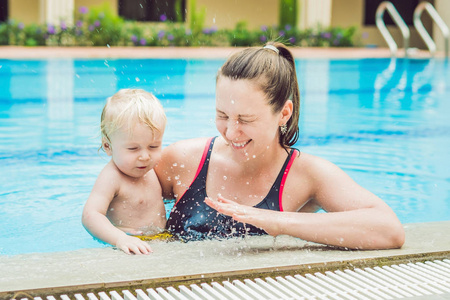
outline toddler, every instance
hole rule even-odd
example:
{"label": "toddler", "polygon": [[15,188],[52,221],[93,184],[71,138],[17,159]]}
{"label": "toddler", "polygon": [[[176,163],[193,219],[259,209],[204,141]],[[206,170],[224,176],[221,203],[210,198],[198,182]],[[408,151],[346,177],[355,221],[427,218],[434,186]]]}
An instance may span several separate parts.
{"label": "toddler", "polygon": [[98,176],[90,195],[84,207],[82,218],[83,225],[90,234],[101,240],[119,248],[128,254],[148,254],[152,251],[148,243],[133,235],[149,235],[161,232],[165,225],[166,219],[161,187],[153,168],[161,158],[162,139],[166,123],[166,117],[161,104],[152,94],[140,89],[122,89],[108,99],[101,116],[101,130],[102,142],[101,147],[111,159]]}

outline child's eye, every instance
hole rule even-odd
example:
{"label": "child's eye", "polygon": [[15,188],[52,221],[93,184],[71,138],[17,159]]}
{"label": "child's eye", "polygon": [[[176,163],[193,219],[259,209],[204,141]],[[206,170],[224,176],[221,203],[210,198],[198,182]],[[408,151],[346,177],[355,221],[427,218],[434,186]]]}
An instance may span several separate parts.
{"label": "child's eye", "polygon": [[128,149],[128,150],[132,151],[137,149],[137,147],[131,147],[126,149]]}
{"label": "child's eye", "polygon": [[150,146],[151,149],[155,149],[159,148],[159,146]]}
{"label": "child's eye", "polygon": [[217,115],[217,118],[221,119],[225,119],[223,120],[228,119],[228,116],[224,115],[223,115]]}

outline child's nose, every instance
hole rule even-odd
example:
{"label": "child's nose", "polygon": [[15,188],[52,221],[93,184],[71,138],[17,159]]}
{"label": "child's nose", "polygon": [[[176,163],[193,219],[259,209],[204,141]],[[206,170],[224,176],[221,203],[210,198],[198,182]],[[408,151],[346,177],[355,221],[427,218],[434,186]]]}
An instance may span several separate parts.
{"label": "child's nose", "polygon": [[150,159],[150,157],[149,153],[145,151],[146,152],[141,153],[140,157],[139,155],[139,160],[146,160]]}

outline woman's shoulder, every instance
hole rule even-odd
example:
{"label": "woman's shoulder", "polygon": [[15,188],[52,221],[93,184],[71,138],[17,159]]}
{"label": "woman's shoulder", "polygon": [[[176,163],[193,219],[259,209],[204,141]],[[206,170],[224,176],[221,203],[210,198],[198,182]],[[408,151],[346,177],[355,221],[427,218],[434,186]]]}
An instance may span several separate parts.
{"label": "woman's shoulder", "polygon": [[197,155],[201,156],[205,147],[207,143],[211,138],[204,137],[200,138],[196,138],[178,141],[170,145],[163,149],[163,157],[170,157],[181,158],[186,157],[190,158]]}
{"label": "woman's shoulder", "polygon": [[298,172],[306,176],[315,177],[324,173],[335,171],[339,169],[336,165],[329,161],[323,158],[307,153],[303,152],[299,152],[298,157],[293,161],[292,168],[294,172]]}

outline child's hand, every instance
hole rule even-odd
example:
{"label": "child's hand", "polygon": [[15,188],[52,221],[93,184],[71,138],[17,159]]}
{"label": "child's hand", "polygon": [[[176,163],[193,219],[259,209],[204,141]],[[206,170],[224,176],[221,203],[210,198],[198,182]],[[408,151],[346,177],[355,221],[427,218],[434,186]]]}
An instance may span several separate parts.
{"label": "child's hand", "polygon": [[133,253],[138,255],[141,254],[148,254],[152,252],[153,252],[151,248],[148,243],[141,240],[139,238],[127,235],[125,235],[120,237],[117,241],[116,246],[126,253],[129,254]]}

